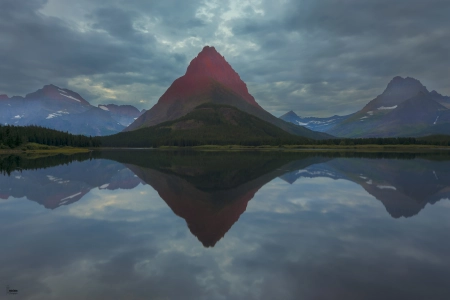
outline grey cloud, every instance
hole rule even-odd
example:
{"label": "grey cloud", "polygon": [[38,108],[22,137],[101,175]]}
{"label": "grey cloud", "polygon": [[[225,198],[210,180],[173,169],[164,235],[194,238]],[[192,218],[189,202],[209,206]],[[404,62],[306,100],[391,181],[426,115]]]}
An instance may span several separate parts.
{"label": "grey cloud", "polygon": [[121,39],[127,40],[137,35],[137,33],[133,26],[133,21],[136,16],[135,12],[127,12],[122,10],[115,7],[106,7],[97,9],[91,16],[96,20],[92,27],[96,29],[101,29],[105,30],[110,34]]}
{"label": "grey cloud", "polygon": [[[446,1],[364,1],[342,1],[325,0],[313,1],[291,2],[288,10],[281,11],[278,16],[270,18],[263,17],[252,19],[245,18],[235,21],[233,32],[241,38],[249,39],[262,47],[239,62],[249,61],[250,56],[258,57],[258,61],[250,66],[244,67],[243,77],[263,88],[263,83],[287,81],[318,86],[324,81],[331,84],[299,97],[286,98],[286,94],[294,90],[281,91],[277,100],[264,97],[263,92],[258,99],[262,105],[276,106],[284,110],[292,109],[302,115],[314,114],[323,116],[338,113],[344,114],[361,108],[365,102],[379,95],[391,78],[398,75],[414,77],[429,85],[431,89],[441,90],[445,95],[450,92],[447,85],[449,64],[446,58],[450,49],[450,23],[444,11],[450,11],[450,3]],[[315,99],[321,99],[313,106],[307,106]],[[370,99],[365,91],[373,92]],[[362,93],[346,93],[355,90]],[[273,91],[267,90],[267,94],[273,94]],[[266,8],[272,4],[266,3]]]}
{"label": "grey cloud", "polygon": [[[75,89],[67,84],[74,78],[86,75],[95,85],[127,91],[125,101],[143,108],[149,108],[169,85],[184,73],[189,61],[200,51],[204,43],[218,40],[218,34],[225,26],[234,35],[224,38],[225,51],[228,46],[238,50],[232,56],[222,52],[234,68],[248,84],[257,101],[272,113],[279,114],[292,109],[301,115],[317,115],[324,116],[354,112],[381,93],[391,78],[398,75],[415,77],[427,86],[449,96],[448,78],[450,41],[449,1],[443,0],[422,1],[416,0],[389,1],[385,0],[347,1],[319,0],[292,1],[284,4],[272,1],[263,1],[260,7],[265,14],[258,14],[256,10],[247,4],[242,13],[227,21],[220,16],[231,6],[226,2],[211,10],[212,18],[197,14],[205,2],[176,0],[164,1],[134,1],[116,0],[107,2],[79,0],[78,6],[86,8],[85,13],[67,20],[62,16],[50,17],[40,12],[52,1],[32,0],[26,2],[3,0],[0,15],[0,55],[5,59],[0,68],[0,93],[23,95],[49,83],[53,83]],[[134,84],[149,86],[144,106],[138,102],[145,93],[129,88]],[[87,91],[91,102],[107,100]],[[290,84],[284,89],[274,88],[275,83],[283,81]],[[309,87],[304,94],[298,95],[291,94],[305,85]],[[72,1],[60,0],[67,8],[74,5]],[[73,19],[87,27],[80,31]],[[255,47],[240,47],[251,42]]]}

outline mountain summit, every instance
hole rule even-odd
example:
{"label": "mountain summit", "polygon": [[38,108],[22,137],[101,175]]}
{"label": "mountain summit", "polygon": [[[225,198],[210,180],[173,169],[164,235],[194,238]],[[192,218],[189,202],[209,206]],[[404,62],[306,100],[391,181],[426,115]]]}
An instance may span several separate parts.
{"label": "mountain summit", "polygon": [[168,121],[172,121],[186,115],[200,105],[206,103],[234,106],[240,110],[255,116],[276,126],[290,133],[310,138],[320,139],[321,138],[330,138],[329,135],[312,131],[302,127],[293,125],[277,118],[266,111],[256,102],[253,96],[249,93],[246,85],[241,79],[237,72],[228,64],[223,56],[218,53],[214,47],[205,46],[201,52],[190,63],[185,74],[181,77],[175,80],[154,106],[140,117],[128,127],[124,131],[129,131],[152,126]]}
{"label": "mountain summit", "polygon": [[427,88],[418,80],[414,78],[408,77],[404,78],[397,76],[391,80],[382,94],[368,104],[365,109],[367,110],[376,109],[383,106],[386,107],[392,107],[398,105],[406,100],[411,98],[419,94],[419,93],[428,94]]}
{"label": "mountain summit", "polygon": [[187,69],[185,76],[196,79],[200,79],[207,77],[221,83],[225,86],[230,88],[249,103],[259,108],[260,108],[253,96],[249,94],[246,84],[242,81],[240,77],[228,63],[223,56],[218,53],[214,47],[205,46],[195,59],[193,59]]}
{"label": "mountain summit", "polygon": [[63,131],[67,131],[73,134],[80,134],[96,136],[113,134],[121,131],[142,114],[134,106],[100,105],[96,107],[93,106],[79,94],[66,88],[61,88],[53,84],[49,84],[34,92],[28,94],[24,97],[14,96],[10,98],[6,95],[0,95],[0,125],[7,125],[23,126],[32,125],[36,125]]}
{"label": "mountain summit", "polygon": [[410,136],[422,136],[432,134],[448,134],[450,126],[450,107],[448,98],[434,91],[430,93],[424,85],[419,80],[409,77],[404,78],[397,76],[390,81],[383,93],[371,101],[362,109],[341,122],[326,132],[337,136],[358,138],[361,137],[387,137]]}

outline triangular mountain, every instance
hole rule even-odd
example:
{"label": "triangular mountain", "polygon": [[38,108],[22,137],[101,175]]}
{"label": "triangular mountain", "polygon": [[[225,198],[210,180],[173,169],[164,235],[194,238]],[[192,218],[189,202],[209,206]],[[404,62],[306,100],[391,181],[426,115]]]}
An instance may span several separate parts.
{"label": "triangular mountain", "polygon": [[135,121],[124,131],[130,131],[159,124],[163,122],[174,120],[179,118],[190,112],[196,107],[204,103],[220,104],[233,106],[268,122],[290,133],[310,138],[329,138],[330,136],[326,134],[314,132],[305,128],[291,124],[277,118],[266,111],[261,107],[249,93],[246,85],[239,76],[227,62],[224,57],[217,52],[214,47],[206,46],[191,62],[187,69],[185,75],[175,80],[154,106]]}
{"label": "triangular mountain", "polygon": [[447,97],[441,95],[434,91],[431,94],[427,89],[419,80],[408,77],[404,78],[397,76],[391,80],[384,92],[368,103],[364,108],[337,124],[326,132],[336,136],[349,137],[386,137],[409,136],[422,136],[428,134],[450,134],[450,111],[446,106]]}

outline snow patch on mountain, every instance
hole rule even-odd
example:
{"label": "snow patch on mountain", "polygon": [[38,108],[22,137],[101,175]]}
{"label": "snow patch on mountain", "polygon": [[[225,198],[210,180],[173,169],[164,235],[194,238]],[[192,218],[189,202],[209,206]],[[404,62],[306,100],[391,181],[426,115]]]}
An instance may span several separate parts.
{"label": "snow patch on mountain", "polygon": [[436,124],[439,118],[439,116],[437,116],[435,121],[434,121],[433,125],[437,125]]}
{"label": "snow patch on mountain", "polygon": [[55,117],[59,117],[63,115],[61,114],[69,114],[68,112],[64,111],[57,111],[57,112],[49,114],[46,118],[47,119],[51,119]]}
{"label": "snow patch on mountain", "polygon": [[99,108],[106,111],[110,111],[109,110],[106,106],[99,105]]}
{"label": "snow patch on mountain", "polygon": [[376,109],[381,110],[391,110],[397,108],[397,105],[393,105],[395,106],[388,107],[382,106]]}
{"label": "snow patch on mountain", "polygon": [[59,94],[65,97],[69,98],[78,102],[81,102],[81,100],[75,98],[69,95],[61,94],[61,93]]}
{"label": "snow patch on mountain", "polygon": [[382,189],[388,189],[395,190],[397,189],[393,186],[383,185],[377,185],[377,188]]}
{"label": "snow patch on mountain", "polygon": [[60,201],[68,200],[82,194],[80,191],[79,193],[77,193],[62,199]]}

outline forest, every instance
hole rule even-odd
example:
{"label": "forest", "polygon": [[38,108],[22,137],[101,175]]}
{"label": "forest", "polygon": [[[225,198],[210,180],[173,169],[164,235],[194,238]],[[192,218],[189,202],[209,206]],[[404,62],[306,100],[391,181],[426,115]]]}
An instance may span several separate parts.
{"label": "forest", "polygon": [[[157,148],[163,146],[188,147],[206,145],[229,145],[254,146],[313,145],[341,146],[374,145],[419,145],[450,146],[450,135],[436,135],[416,138],[412,137],[378,138],[359,138],[355,139],[341,138],[322,140],[313,140],[284,133],[280,136],[258,135],[251,135],[249,130],[234,131],[228,126],[209,126],[201,130],[181,130],[173,131],[169,128],[155,128],[151,127],[129,132],[123,132],[112,136],[96,137],[77,135],[37,126],[14,126],[10,125],[4,126],[0,125],[0,149],[12,149],[27,143],[36,143],[44,145],[61,147],[65,146],[94,148],[101,147],[150,147]],[[262,131],[269,130],[262,127]]]}
{"label": "forest", "polygon": [[18,126],[8,125],[4,126],[0,125],[0,149],[12,149],[27,143],[35,143],[52,146],[90,147],[100,147],[100,140],[96,137],[88,137],[81,135],[74,135],[67,132],[63,132],[38,126]]}

